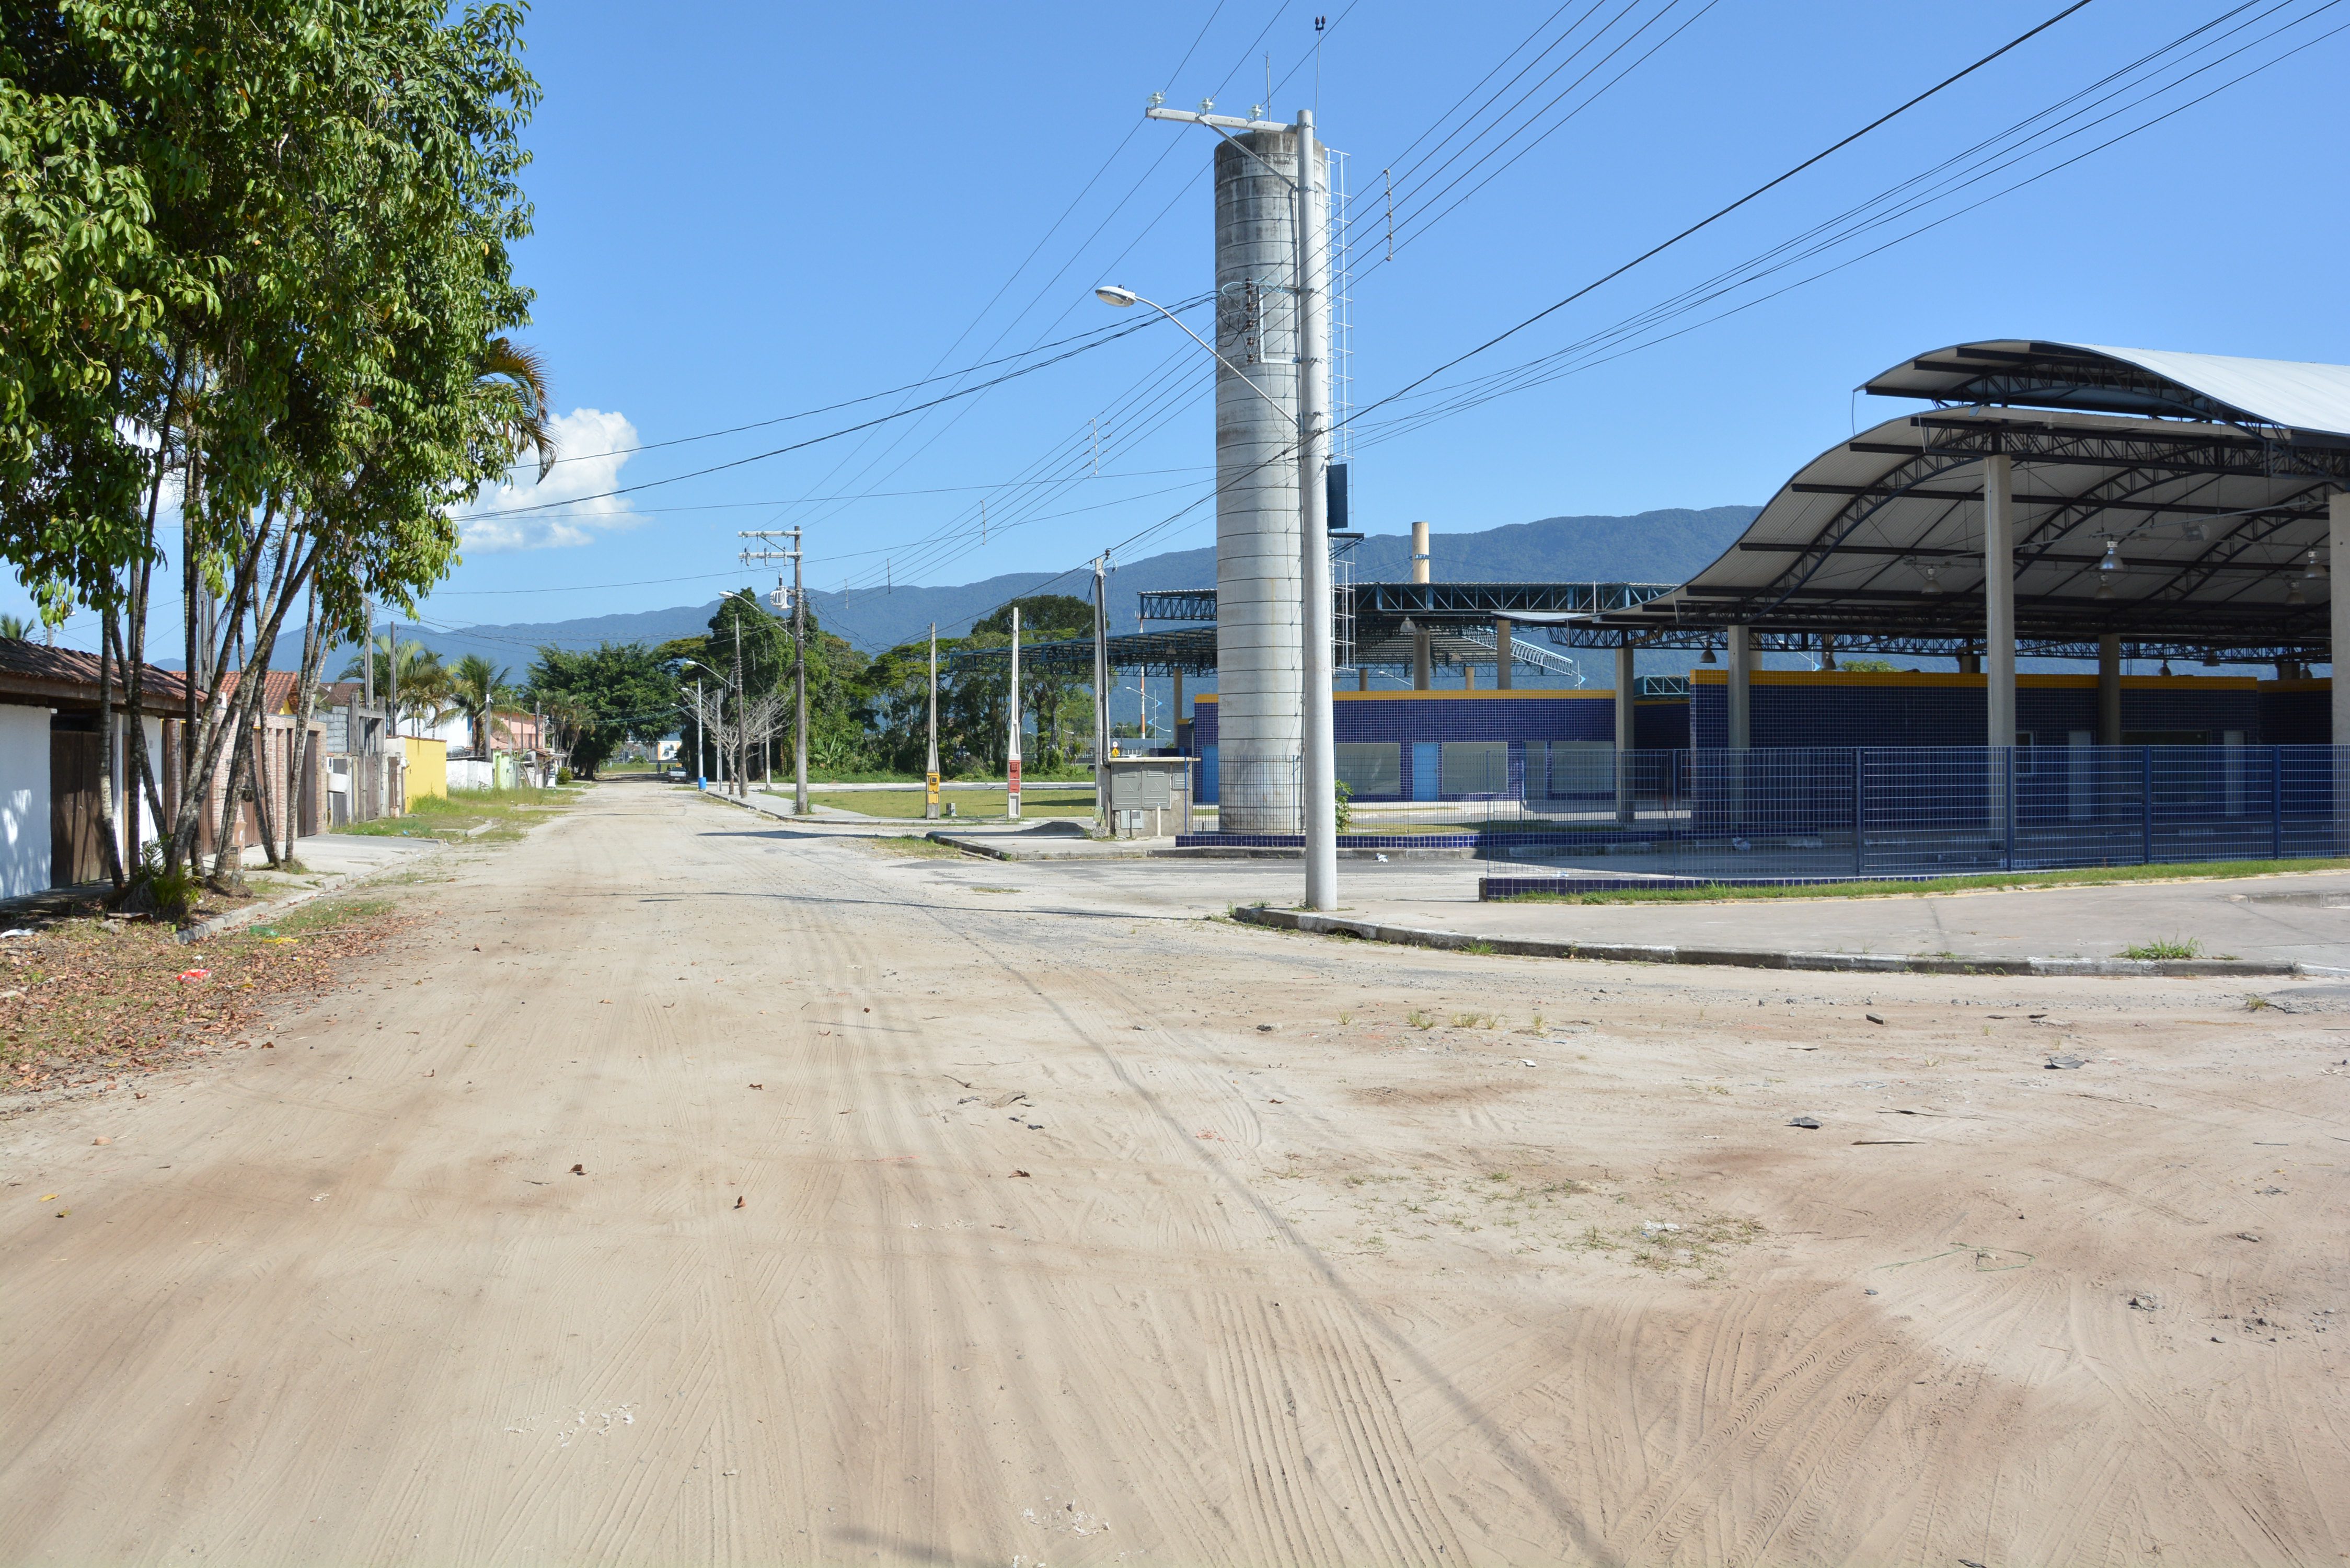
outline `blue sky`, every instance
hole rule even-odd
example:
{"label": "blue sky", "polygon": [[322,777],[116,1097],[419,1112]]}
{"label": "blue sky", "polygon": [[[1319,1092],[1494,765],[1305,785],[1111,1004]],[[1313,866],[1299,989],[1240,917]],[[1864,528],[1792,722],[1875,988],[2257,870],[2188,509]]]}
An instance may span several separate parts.
{"label": "blue sky", "polygon": [[[545,487],[486,500],[459,569],[424,610],[436,625],[546,619],[696,602],[739,580],[737,530],[805,524],[815,585],[963,581],[1011,569],[1058,569],[1126,540],[1130,556],[1212,540],[1206,492],[1211,454],[1204,358],[1162,326],[917,419],[618,498],[580,499],[743,458],[888,410],[894,400],[624,456],[598,454],[810,410],[1113,323],[1089,288],[1108,277],[1169,302],[1202,291],[1209,268],[1209,132],[1140,119],[1149,93],[1242,113],[1263,99],[1269,54],[1276,116],[1314,105],[1326,140],[1347,151],[1355,201],[1354,400],[1367,404],[1621,263],[2061,9],[2060,0],[1947,6],[1651,0],[1440,7],[1383,0],[1157,5],[676,6],[662,10],[571,0],[533,15],[529,58],[547,94],[532,132],[537,232],[520,252],[570,457]],[[1581,361],[1572,373],[1414,428],[1365,416],[1353,475],[1358,527],[1473,529],[1552,515],[1758,502],[1820,448],[1901,406],[1850,396],[1856,382],[1908,354],[1970,337],[2018,336],[2350,362],[2340,276],[2346,221],[2330,163],[2350,139],[2346,32],[2018,191],[1998,192],[2350,20],[2350,5],[2262,0],[2220,26],[2253,25],[2180,67],[2252,44],[2229,63],[1897,222]],[[2098,0],[1973,78],[1435,385],[1442,387],[1581,342],[1934,166],[2221,15],[2220,0]],[[1503,110],[1581,43],[1587,47],[1483,140],[1445,136],[1499,87]],[[1396,172],[1399,247],[1388,263],[1382,168]],[[1568,96],[1495,153],[1503,135],[1563,88]],[[1873,255],[1858,254],[1936,218],[1941,225]],[[1315,7],[1331,21],[1315,61]]]}

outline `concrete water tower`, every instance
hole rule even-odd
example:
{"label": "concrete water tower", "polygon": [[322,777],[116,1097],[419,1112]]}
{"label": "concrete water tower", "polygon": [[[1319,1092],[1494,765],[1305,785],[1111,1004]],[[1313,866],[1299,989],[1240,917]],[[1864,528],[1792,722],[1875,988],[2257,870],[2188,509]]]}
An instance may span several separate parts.
{"label": "concrete water tower", "polygon": [[1283,129],[1249,130],[1219,142],[1214,160],[1215,346],[1221,359],[1216,371],[1218,726],[1220,827],[1226,832],[1299,832],[1300,759],[1303,748],[1301,545],[1296,447],[1300,350],[1296,290],[1298,132]]}

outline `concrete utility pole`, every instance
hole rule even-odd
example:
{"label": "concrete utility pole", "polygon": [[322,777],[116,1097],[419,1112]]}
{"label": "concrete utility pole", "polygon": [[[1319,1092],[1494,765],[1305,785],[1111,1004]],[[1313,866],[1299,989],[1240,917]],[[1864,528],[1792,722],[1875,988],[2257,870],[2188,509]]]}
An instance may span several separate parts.
{"label": "concrete utility pole", "polygon": [[1019,661],[1020,641],[1020,610],[1016,605],[1012,607],[1010,671],[1008,701],[1007,816],[1014,821],[1020,818],[1023,726]]}
{"label": "concrete utility pole", "polygon": [[387,675],[389,691],[388,704],[390,735],[396,740],[400,733],[399,720],[398,623],[395,617],[389,624],[388,639]]}
{"label": "concrete utility pole", "polygon": [[[372,712],[376,698],[373,639],[372,595],[364,598],[363,674],[363,694],[365,706]],[[359,737],[347,737],[347,745]],[[354,750],[364,750],[362,745]]]}
{"label": "concrete utility pole", "polygon": [[1109,748],[1107,661],[1106,623],[1106,556],[1095,558],[1093,575],[1095,626],[1094,688],[1095,691],[1094,765],[1097,786],[1097,818],[1106,831],[1110,827],[1107,759]]}
{"label": "concrete utility pole", "polygon": [[706,736],[703,717],[703,691],[702,679],[697,676],[694,709],[695,727],[694,773],[698,788],[707,788],[707,779],[703,767],[703,753]]}
{"label": "concrete utility pole", "polygon": [[1333,670],[1333,611],[1327,533],[1328,358],[1329,354],[1327,235],[1326,171],[1310,110],[1299,110],[1296,121],[1299,166],[1298,190],[1299,482],[1303,618],[1303,702],[1305,902],[1308,909],[1327,911],[1337,908],[1337,880]]}
{"label": "concrete utility pole", "polygon": [[930,628],[929,643],[928,708],[928,747],[926,774],[926,818],[935,820],[941,815],[939,758],[937,732],[937,668],[936,628],[934,621]]}
{"label": "concrete utility pole", "polygon": [[[795,815],[809,815],[806,750],[806,613],[804,586],[802,529],[742,531],[739,536],[762,541],[759,548],[743,550],[742,556],[744,565],[789,558],[794,566],[790,604],[793,639],[795,716]],[[787,551],[773,548],[772,540],[787,536],[793,543]]]}
{"label": "concrete utility pole", "polygon": [[[1233,297],[1250,363],[1292,366],[1293,401],[1284,406],[1218,350],[1210,348],[1231,377],[1287,415],[1295,428],[1297,493],[1293,513],[1271,493],[1276,486],[1256,477],[1266,466],[1266,431],[1253,431],[1261,416],[1233,417],[1219,387],[1218,639],[1221,677],[1223,821],[1228,829],[1252,830],[1289,804],[1285,782],[1269,776],[1292,712],[1298,725],[1297,818],[1305,841],[1306,907],[1325,910],[1336,907],[1336,820],[1330,582],[1327,545],[1326,493],[1329,348],[1326,179],[1312,112],[1302,109],[1293,124],[1164,109],[1153,101],[1145,117],[1205,126],[1223,139],[1217,163],[1217,277],[1220,299]],[[1263,679],[1279,671],[1288,611],[1281,582],[1288,564],[1269,549],[1292,517],[1298,530],[1297,708],[1290,710]],[[1266,278],[1267,251],[1281,240],[1251,165],[1290,192],[1290,288]],[[1096,292],[1112,305],[1136,302],[1132,291],[1102,287]],[[1284,324],[1273,306],[1286,292],[1295,308]],[[1295,159],[1295,179],[1279,165],[1288,156]]]}
{"label": "concrete utility pole", "polygon": [[748,711],[743,682],[742,649],[742,608],[738,606],[733,618],[734,651],[733,687],[737,708],[737,729],[734,792],[738,797],[747,797],[747,775]]}

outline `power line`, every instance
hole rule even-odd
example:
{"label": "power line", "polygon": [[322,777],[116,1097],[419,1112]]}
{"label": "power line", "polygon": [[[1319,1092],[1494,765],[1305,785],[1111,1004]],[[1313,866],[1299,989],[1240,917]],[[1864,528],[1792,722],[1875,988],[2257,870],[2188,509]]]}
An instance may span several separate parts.
{"label": "power line", "polygon": [[[2170,80],[2149,88],[2136,81],[2033,131],[2033,126],[2139,72],[2254,5],[2242,5],[2174,38],[2077,92],[1787,241],[1557,351],[1457,386],[1440,403],[1377,424],[1365,444],[1377,444],[1510,393],[1530,389],[1678,337],[1754,306],[1902,244],[2139,133],[2345,29],[2339,28],[2308,40],[2193,99],[2073,155],[1846,259],[1674,332],[1641,338],[1640,335],[1721,298],[1730,292],[1922,210],[1932,202],[2012,169],[2033,153],[2077,138],[2216,68],[2343,2],[2325,0],[2325,4]],[[2291,1],[2285,0],[2198,47],[2209,49],[2270,19]],[[2066,123],[2131,93],[2125,102],[2058,134]],[[1898,205],[1873,215],[1871,210],[1898,198]],[[2028,130],[2024,141],[2002,148]]]}
{"label": "power line", "polygon": [[1726,205],[1499,334],[1435,368],[1399,390],[1357,410],[1346,422],[1350,425],[1369,412],[1400,398],[1449,369],[1496,346],[1725,217],[2008,53],[2089,5],[2092,0],[2076,0],[2070,5],[1955,73]]}

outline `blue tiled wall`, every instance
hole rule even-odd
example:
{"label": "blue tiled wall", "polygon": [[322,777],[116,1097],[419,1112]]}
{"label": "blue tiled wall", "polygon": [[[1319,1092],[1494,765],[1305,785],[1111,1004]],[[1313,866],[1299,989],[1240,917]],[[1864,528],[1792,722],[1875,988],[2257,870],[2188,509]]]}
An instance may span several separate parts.
{"label": "blue tiled wall", "polygon": [[2262,743],[2276,744],[2332,744],[2331,680],[2263,681],[2259,690],[2259,709]]}
{"label": "blue tiled wall", "polygon": [[1637,701],[1634,711],[1634,745],[1638,750],[1677,750],[1688,747],[1690,741],[1690,705],[1686,697]]}
{"label": "blue tiled wall", "polygon": [[[1979,746],[1985,742],[1985,697],[1981,680],[1939,675],[1905,681],[1900,676],[1825,672],[1805,679],[1758,679],[1751,689],[1752,744],[1757,748],[1874,746]],[[2215,745],[2228,731],[2241,732],[2244,743],[2272,743],[2277,738],[2263,734],[2262,705],[2253,684],[2241,678],[2131,677],[2123,681],[2123,725],[2126,732],[2204,732]],[[2094,676],[2024,676],[2017,681],[2017,726],[2039,744],[2064,744],[2073,732],[2096,729],[2096,695]],[[1691,683],[1690,742],[1697,749],[1720,749],[1727,745],[1726,686],[1719,680]]]}
{"label": "blue tiled wall", "polygon": [[[1614,694],[1598,692],[1370,694],[1336,693],[1334,703],[1334,738],[1337,743],[1394,742],[1400,747],[1401,794],[1394,796],[1360,795],[1363,800],[1428,798],[1414,794],[1414,742],[1509,742],[1509,780],[1513,794],[1523,791],[1525,742],[1613,741]],[[1206,758],[1218,742],[1217,703],[1201,699],[1192,710],[1192,733],[1195,753]],[[1673,734],[1672,703],[1636,704],[1636,738],[1644,721],[1665,737]],[[1201,803],[1215,799],[1213,778],[1201,782]],[[1673,745],[1668,738],[1639,744]],[[1644,720],[1653,709],[1659,718]],[[1448,794],[1439,798],[1471,798]]]}

